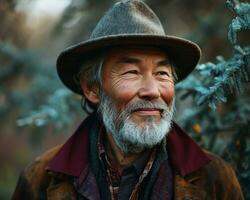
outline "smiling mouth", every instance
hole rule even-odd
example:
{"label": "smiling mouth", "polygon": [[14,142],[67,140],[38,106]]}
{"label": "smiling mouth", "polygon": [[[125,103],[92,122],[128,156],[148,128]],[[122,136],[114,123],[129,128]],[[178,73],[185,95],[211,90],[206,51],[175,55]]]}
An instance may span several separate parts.
{"label": "smiling mouth", "polygon": [[132,112],[135,113],[136,113],[140,115],[146,115],[144,116],[151,115],[158,115],[162,113],[163,111],[162,109],[154,108],[139,108],[141,109],[137,109]]}

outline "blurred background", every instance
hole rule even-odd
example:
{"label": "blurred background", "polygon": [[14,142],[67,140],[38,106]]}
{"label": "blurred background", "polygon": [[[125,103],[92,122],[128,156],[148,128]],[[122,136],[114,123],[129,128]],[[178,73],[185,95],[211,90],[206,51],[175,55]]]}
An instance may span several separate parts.
{"label": "blurred background", "polygon": [[[104,13],[115,1],[111,0],[0,0],[0,158],[0,199],[10,199],[21,170],[38,155],[56,144],[63,143],[86,116],[81,108],[79,96],[73,94],[63,86],[57,76],[55,64],[57,56],[64,48],[88,38],[96,23]],[[154,10],[161,20],[167,33],[193,40],[199,44],[202,50],[203,54],[200,64],[192,75],[184,82],[176,87],[178,95],[176,121],[180,123],[200,145],[209,150],[218,154],[231,163],[235,170],[242,186],[246,199],[250,199],[250,109],[249,74],[250,70],[249,45],[250,9],[249,1],[200,0],[143,0]]]}

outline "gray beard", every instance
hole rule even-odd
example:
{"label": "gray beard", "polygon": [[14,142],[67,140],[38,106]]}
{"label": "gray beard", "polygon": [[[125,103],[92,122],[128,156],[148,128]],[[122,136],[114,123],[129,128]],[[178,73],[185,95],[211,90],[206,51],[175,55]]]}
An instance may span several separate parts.
{"label": "gray beard", "polygon": [[[137,153],[141,152],[146,148],[151,148],[156,145],[160,143],[167,135],[170,130],[172,125],[172,121],[175,108],[174,105],[174,98],[169,107],[165,102],[143,100],[139,100],[135,102],[130,102],[122,112],[118,113],[115,103],[103,92],[102,92],[100,105],[98,111],[101,115],[103,122],[108,133],[111,133],[114,140],[118,147],[125,153]],[[156,122],[154,116],[150,116],[145,119],[144,124],[137,124],[130,119],[131,113],[140,108],[157,108],[162,110],[160,122]]]}

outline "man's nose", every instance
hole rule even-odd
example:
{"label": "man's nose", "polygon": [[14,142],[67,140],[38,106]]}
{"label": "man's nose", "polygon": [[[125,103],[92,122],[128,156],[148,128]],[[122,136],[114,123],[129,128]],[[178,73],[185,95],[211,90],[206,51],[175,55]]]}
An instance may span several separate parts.
{"label": "man's nose", "polygon": [[141,84],[141,86],[138,92],[138,96],[141,98],[150,100],[155,99],[160,97],[160,93],[159,86],[156,80],[155,80],[153,76],[149,76],[151,77],[144,78],[144,79]]}

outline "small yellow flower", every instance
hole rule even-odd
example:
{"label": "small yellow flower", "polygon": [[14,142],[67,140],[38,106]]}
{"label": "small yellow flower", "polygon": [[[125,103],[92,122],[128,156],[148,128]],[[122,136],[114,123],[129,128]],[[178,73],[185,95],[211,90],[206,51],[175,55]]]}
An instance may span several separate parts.
{"label": "small yellow flower", "polygon": [[202,130],[201,131],[201,126],[197,123],[195,124],[193,124],[192,127],[193,131],[197,134],[200,134]]}

